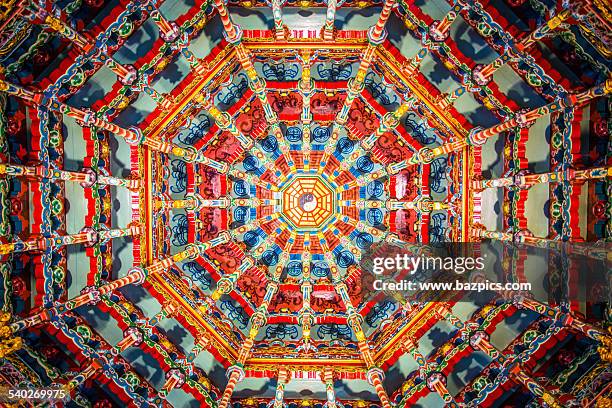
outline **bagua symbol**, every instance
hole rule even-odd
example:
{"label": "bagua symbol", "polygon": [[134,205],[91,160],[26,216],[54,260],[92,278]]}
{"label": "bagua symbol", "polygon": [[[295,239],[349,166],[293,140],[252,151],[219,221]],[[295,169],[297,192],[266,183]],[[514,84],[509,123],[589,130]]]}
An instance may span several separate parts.
{"label": "bagua symbol", "polygon": [[316,207],[317,203],[314,194],[310,193],[307,193],[302,195],[299,199],[299,205],[302,210],[309,212],[309,211],[313,211]]}

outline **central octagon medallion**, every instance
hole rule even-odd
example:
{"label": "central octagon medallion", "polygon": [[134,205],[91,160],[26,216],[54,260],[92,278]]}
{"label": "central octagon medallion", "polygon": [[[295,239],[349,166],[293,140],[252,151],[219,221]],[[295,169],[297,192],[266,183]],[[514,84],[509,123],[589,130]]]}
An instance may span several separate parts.
{"label": "central octagon medallion", "polygon": [[319,175],[298,175],[287,181],[286,186],[281,190],[282,198],[281,216],[292,226],[301,231],[316,231],[321,229],[324,224],[331,219],[335,212],[336,204],[336,194],[333,188],[324,178]]}

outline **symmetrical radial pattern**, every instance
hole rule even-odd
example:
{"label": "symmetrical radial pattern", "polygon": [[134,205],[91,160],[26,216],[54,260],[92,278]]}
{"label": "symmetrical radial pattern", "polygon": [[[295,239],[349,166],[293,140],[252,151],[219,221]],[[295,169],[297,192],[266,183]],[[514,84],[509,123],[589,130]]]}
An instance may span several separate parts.
{"label": "symmetrical radial pattern", "polygon": [[337,194],[332,186],[322,176],[305,174],[289,178],[285,187],[281,187],[282,195],[282,208],[281,213],[291,227],[301,231],[309,231],[316,232],[323,229],[323,224],[328,221],[334,215],[338,213],[336,201]]}
{"label": "symmetrical radial pattern", "polygon": [[[611,5],[601,0],[342,0],[6,0],[0,6],[0,399],[4,403],[4,390],[57,388],[64,393],[60,401],[9,400],[22,405],[83,407],[348,408],[435,407],[611,407],[612,344],[609,271],[592,265],[610,259],[612,234],[611,47]],[[486,263],[509,281],[532,284],[532,290],[477,293],[445,290],[419,291],[409,298],[402,293],[372,289],[369,252],[390,247],[418,257],[448,242],[470,243],[477,256],[491,246]],[[485,283],[484,273],[465,276],[468,283]],[[535,260],[526,257],[537,248],[548,252]],[[568,295],[557,302],[548,295]]]}

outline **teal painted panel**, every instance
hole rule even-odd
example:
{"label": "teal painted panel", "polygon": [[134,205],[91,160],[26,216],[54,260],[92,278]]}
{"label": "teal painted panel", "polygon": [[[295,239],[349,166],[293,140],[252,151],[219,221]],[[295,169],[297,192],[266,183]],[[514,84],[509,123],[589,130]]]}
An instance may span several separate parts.
{"label": "teal painted panel", "polygon": [[81,290],[87,286],[87,275],[90,271],[90,263],[88,258],[82,245],[71,245],[66,247],[67,261],[67,281],[70,283],[68,287],[68,298],[72,298],[76,296],[80,295]]}
{"label": "teal painted panel", "polygon": [[276,381],[264,378],[247,377],[242,381],[237,384],[233,394],[237,398],[257,397],[266,398],[274,398]]}
{"label": "teal painted panel", "polygon": [[462,358],[454,365],[452,371],[447,377],[447,388],[453,396],[457,394],[467,385],[481,373],[482,369],[492,362],[492,359],[485,353],[481,351],[474,351],[469,355]]}
{"label": "teal painted panel", "polygon": [[498,85],[500,92],[506,95],[515,102],[522,108],[536,108],[544,105],[547,102],[539,96],[534,90],[534,89],[525,82],[522,79],[514,70],[510,65],[506,64],[499,68],[492,76],[494,83]]}
{"label": "teal painted panel", "polygon": [[395,383],[395,388],[399,387],[408,376],[412,372],[418,369],[419,367],[415,360],[414,360],[410,354],[406,352],[407,353],[402,354],[393,366],[389,369],[389,373],[394,373],[394,376],[388,375],[385,379],[385,384],[388,384],[390,382]]}
{"label": "teal painted panel", "polygon": [[461,16],[458,16],[451,26],[450,31],[450,37],[455,40],[458,49],[468,58],[473,59],[475,63],[485,64],[494,59],[499,55],[488,45],[479,33],[469,26]]}
{"label": "teal painted panel", "polygon": [[157,104],[150,96],[144,93],[140,93],[137,99],[118,115],[114,122],[117,124],[124,127],[135,126],[139,124],[156,108]]}
{"label": "teal painted panel", "polygon": [[449,2],[445,0],[428,0],[426,1],[417,2],[414,4],[418,5],[423,12],[434,20],[441,20],[447,15],[451,8]]}
{"label": "teal painted panel", "polygon": [[133,64],[141,57],[151,50],[155,41],[159,38],[159,29],[152,19],[148,19],[129,37],[123,45],[114,55],[117,61],[123,64]]}
{"label": "teal painted panel", "polygon": [[391,14],[386,26],[386,30],[388,31],[388,37],[390,42],[399,50],[401,54],[407,58],[411,58],[415,56],[421,47],[420,41],[407,31],[406,27],[403,21],[394,14]]}
{"label": "teal painted panel", "polygon": [[244,30],[267,30],[272,29],[274,25],[273,21],[272,12],[270,8],[257,7],[248,9],[240,7],[229,7],[229,13],[234,23],[239,25]]}
{"label": "teal painted panel", "polygon": [[133,250],[133,243],[131,237],[121,237],[113,240],[112,244],[113,260],[112,272],[113,276],[118,276],[126,274],[129,269],[134,265]]}
{"label": "teal painted panel", "polygon": [[550,169],[550,149],[548,140],[550,131],[550,115],[546,115],[536,120],[529,129],[528,138],[525,147],[525,153],[529,164],[529,168],[535,173],[548,172]]}
{"label": "teal painted panel", "polygon": [[115,135],[109,135],[110,159],[110,173],[114,176],[123,178],[127,176],[131,173],[130,151],[130,147],[124,139]]}
{"label": "teal painted panel", "polygon": [[344,30],[366,30],[371,26],[375,25],[380,15],[381,7],[369,7],[364,9],[347,7],[338,9],[336,13],[336,20],[335,27]]}
{"label": "teal painted panel", "polygon": [[161,94],[169,93],[189,74],[190,70],[189,62],[179,53],[179,56],[172,61],[162,72],[157,75],[152,83],[152,87]]}
{"label": "teal painted panel", "polygon": [[188,12],[196,3],[192,0],[165,0],[159,5],[159,9],[162,15],[167,19],[171,21],[175,20],[179,17]]}
{"label": "teal painted panel", "polygon": [[132,193],[126,187],[121,187],[111,186],[111,203],[112,207],[111,218],[111,225],[115,228],[125,228],[128,224],[132,222],[132,211],[131,207],[132,197]]}
{"label": "teal painted panel", "polygon": [[144,352],[142,349],[135,347],[130,347],[121,353],[131,365],[134,371],[150,382],[155,389],[159,390],[164,386],[165,380],[164,371],[157,360],[149,354]]}
{"label": "teal painted panel", "polygon": [[193,348],[194,342],[194,338],[178,321],[173,318],[163,318],[158,325],[159,328],[163,329],[166,334],[168,338],[173,344],[177,346],[187,354]]}
{"label": "teal painted panel", "polygon": [[504,149],[506,137],[498,134],[486,140],[482,147],[481,153],[482,157],[482,170],[487,179],[490,178],[498,178],[503,176],[504,170],[503,149]]}
{"label": "teal painted panel", "polygon": [[193,407],[194,408],[203,406],[203,404],[197,401],[193,395],[186,392],[180,388],[173,388],[168,394],[165,399],[174,407],[189,408]]}
{"label": "teal painted panel", "polygon": [[209,351],[203,350],[198,355],[194,361],[195,365],[203,370],[207,374],[210,381],[214,384],[220,389],[223,390],[227,383],[226,371],[224,366],[217,361],[216,357],[213,356]]}
{"label": "teal painted panel", "polygon": [[490,342],[497,348],[501,350],[505,349],[519,334],[526,329],[533,320],[535,316],[535,313],[530,311],[521,310],[511,317],[506,319],[498,324],[490,337]]}
{"label": "teal painted panel", "polygon": [[429,329],[419,340],[417,345],[420,352],[426,357],[427,357],[439,347],[447,341],[451,339],[454,334],[456,333],[457,329],[445,320],[440,320]]}
{"label": "teal painted panel", "polygon": [[77,107],[91,107],[96,102],[104,98],[106,94],[110,92],[113,86],[117,81],[117,75],[105,65],[102,65],[85,83],[75,94],[68,99],[68,104]]}
{"label": "teal painted panel", "polygon": [[88,210],[87,209],[86,205],[84,205],[85,201],[84,189],[77,183],[71,182],[65,182],[65,195],[67,203],[65,207],[66,211],[65,215],[66,221],[66,230],[67,234],[74,234],[79,233],[81,229],[85,226],[85,217]]}
{"label": "teal painted panel", "polygon": [[503,222],[502,208],[501,207],[504,195],[503,189],[500,188],[496,189],[484,189],[481,196],[481,205],[482,209],[486,209],[481,212],[481,219],[482,223],[488,230],[495,231],[502,231],[504,227]]}
{"label": "teal painted panel", "polygon": [[443,408],[446,406],[444,402],[437,392],[429,392],[424,396],[419,399],[414,406],[415,407],[438,408]]}
{"label": "teal painted panel", "polygon": [[283,19],[286,25],[292,30],[319,30],[324,26],[326,9],[320,8],[302,9],[293,7],[289,7],[287,8],[283,8]]}
{"label": "teal painted panel", "polygon": [[219,44],[222,38],[221,30],[223,29],[217,14],[207,24],[197,37],[191,40],[188,49],[198,58],[203,58],[209,55],[211,50],[217,45]]}
{"label": "teal painted panel", "polygon": [[460,85],[460,83],[454,76],[452,72],[447,69],[441,61],[434,57],[429,52],[421,62],[420,71],[433,85],[442,92],[446,92],[450,89],[454,89]]}
{"label": "teal painted panel", "polygon": [[83,138],[83,128],[77,124],[75,119],[64,115],[63,120],[64,148],[64,169],[72,171],[79,171],[83,168],[84,160],[86,153],[86,143]]}
{"label": "teal painted panel", "polygon": [[492,126],[500,122],[500,120],[489,110],[486,107],[476,100],[473,94],[467,92],[455,101],[454,106],[459,113],[465,116],[467,120],[475,126],[479,126],[485,128]]}
{"label": "teal painted panel", "polygon": [[99,308],[95,307],[85,306],[78,309],[78,313],[94,328],[96,332],[104,338],[109,344],[114,345],[123,339],[123,331],[118,326],[116,320],[107,313],[101,312]]}

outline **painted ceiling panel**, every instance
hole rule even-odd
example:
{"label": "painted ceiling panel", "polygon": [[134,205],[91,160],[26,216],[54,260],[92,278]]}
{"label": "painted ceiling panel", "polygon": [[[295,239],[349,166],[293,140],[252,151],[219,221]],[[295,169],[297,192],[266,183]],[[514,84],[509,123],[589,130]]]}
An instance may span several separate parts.
{"label": "painted ceiling panel", "polygon": [[451,28],[450,36],[451,36],[455,39],[458,50],[476,64],[487,64],[499,56],[499,55],[490,48],[482,37],[459,16]]}
{"label": "painted ceiling panel", "polygon": [[148,19],[128,37],[123,45],[117,50],[116,55],[117,61],[123,64],[133,64],[137,62],[139,58],[145,55],[152,49],[154,44],[159,38],[159,31],[152,19]]}
{"label": "painted ceiling panel", "polygon": [[103,65],[97,71],[94,75],[87,79],[83,86],[75,94],[69,98],[69,103],[76,107],[90,108],[94,103],[104,97],[108,92],[110,90],[116,79],[115,75],[110,69]]}
{"label": "painted ceiling panel", "polygon": [[[591,276],[610,251],[610,78],[609,6],[600,2],[505,1],[412,1],[213,0],[8,2],[0,12],[0,387],[60,388],[68,394],[59,405],[88,407],[341,408],[607,406],[612,398],[609,382],[611,316],[605,275],[595,287],[577,288],[587,269]],[[423,258],[466,241],[475,255],[484,255],[485,269],[465,277],[471,284],[483,284],[493,269],[514,283],[532,283],[529,290],[381,290],[373,287],[372,256],[388,252]],[[434,273],[417,268],[395,278],[422,279]],[[435,267],[438,279],[459,282],[458,274]],[[563,289],[571,298],[554,303]],[[548,253],[529,257],[537,249]]]}

